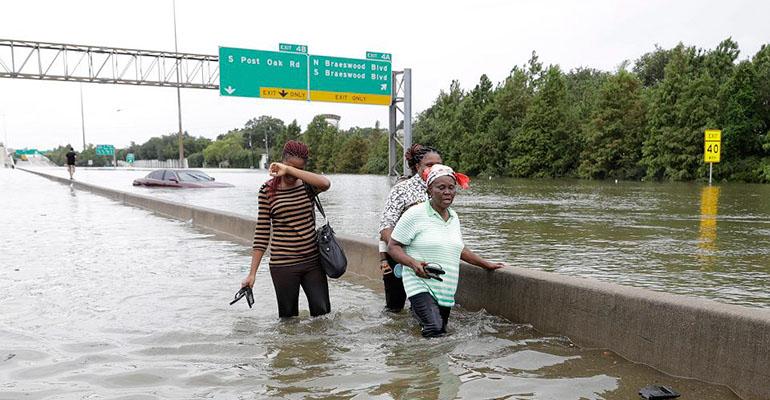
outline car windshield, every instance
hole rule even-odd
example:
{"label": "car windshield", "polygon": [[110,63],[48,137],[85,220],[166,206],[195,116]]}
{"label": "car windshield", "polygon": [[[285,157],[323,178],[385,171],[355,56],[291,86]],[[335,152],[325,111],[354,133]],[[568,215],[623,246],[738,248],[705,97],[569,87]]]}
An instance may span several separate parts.
{"label": "car windshield", "polygon": [[163,176],[163,170],[156,170],[147,175],[146,179],[147,178],[149,179],[162,180]]}
{"label": "car windshield", "polygon": [[177,171],[180,180],[185,181],[192,182],[211,181],[214,179],[204,173],[200,171]]}

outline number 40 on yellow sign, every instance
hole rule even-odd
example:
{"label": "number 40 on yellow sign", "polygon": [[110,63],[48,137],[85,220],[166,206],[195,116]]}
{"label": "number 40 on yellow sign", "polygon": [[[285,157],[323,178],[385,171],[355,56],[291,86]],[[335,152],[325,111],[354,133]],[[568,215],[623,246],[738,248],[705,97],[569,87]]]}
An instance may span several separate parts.
{"label": "number 40 on yellow sign", "polygon": [[709,163],[716,163],[720,162],[721,150],[721,130],[706,130],[704,139],[704,162]]}

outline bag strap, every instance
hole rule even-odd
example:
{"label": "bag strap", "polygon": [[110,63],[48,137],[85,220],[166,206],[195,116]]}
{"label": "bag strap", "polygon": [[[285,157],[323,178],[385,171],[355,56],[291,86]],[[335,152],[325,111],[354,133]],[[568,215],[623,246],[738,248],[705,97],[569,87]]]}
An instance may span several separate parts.
{"label": "bag strap", "polygon": [[313,187],[310,185],[306,183],[304,183],[305,188],[307,194],[311,201],[315,206],[324,218],[326,220],[328,220],[326,216],[323,208],[317,195],[314,191]]}

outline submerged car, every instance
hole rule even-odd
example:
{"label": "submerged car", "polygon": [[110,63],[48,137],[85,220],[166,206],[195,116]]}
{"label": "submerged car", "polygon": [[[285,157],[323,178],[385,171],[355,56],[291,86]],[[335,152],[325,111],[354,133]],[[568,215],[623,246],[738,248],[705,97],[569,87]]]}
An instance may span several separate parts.
{"label": "submerged car", "polygon": [[149,173],[146,177],[137,179],[132,182],[134,186],[172,187],[187,188],[208,188],[231,187],[234,185],[221,182],[215,182],[214,178],[201,171],[195,170],[184,170],[160,169]]}

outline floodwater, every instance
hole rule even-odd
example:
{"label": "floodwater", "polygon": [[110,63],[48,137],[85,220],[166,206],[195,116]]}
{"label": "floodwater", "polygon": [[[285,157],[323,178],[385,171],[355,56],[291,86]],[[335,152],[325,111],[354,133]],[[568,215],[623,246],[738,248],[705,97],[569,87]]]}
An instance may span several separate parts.
{"label": "floodwater", "polygon": [[257,303],[249,310],[244,301],[228,306],[248,268],[250,249],[197,230],[193,227],[20,171],[0,170],[0,372],[0,399],[292,399],[315,398],[352,399],[447,399],[509,398],[514,399],[634,399],[639,388],[653,382],[672,386],[684,394],[682,399],[737,399],[727,388],[667,376],[645,366],[633,364],[608,351],[574,347],[567,338],[541,335],[527,325],[518,325],[482,312],[452,311],[448,337],[435,340],[421,339],[418,328],[407,314],[392,315],[382,312],[383,296],[353,282],[331,281],[332,314],[312,319],[304,310],[298,319],[278,321],[273,291],[266,267],[259,270],[254,290]]}
{"label": "floodwater", "polygon": [[[672,293],[708,298],[732,304],[770,308],[770,185],[722,184],[709,187],[700,183],[655,183],[496,179],[473,181],[469,191],[461,191],[454,204],[461,218],[465,243],[485,256],[517,266],[539,269]],[[253,216],[257,213],[256,193],[268,177],[264,170],[205,170],[218,180],[233,183],[233,188],[194,190],[162,189],[131,186],[132,179],[146,175],[149,171],[78,169],[77,179],[121,190]],[[321,196],[331,222],[338,233],[375,238],[379,217],[388,189],[387,179],[383,176],[363,175],[331,175],[332,189]],[[46,170],[62,176],[67,175],[63,168]]]}

